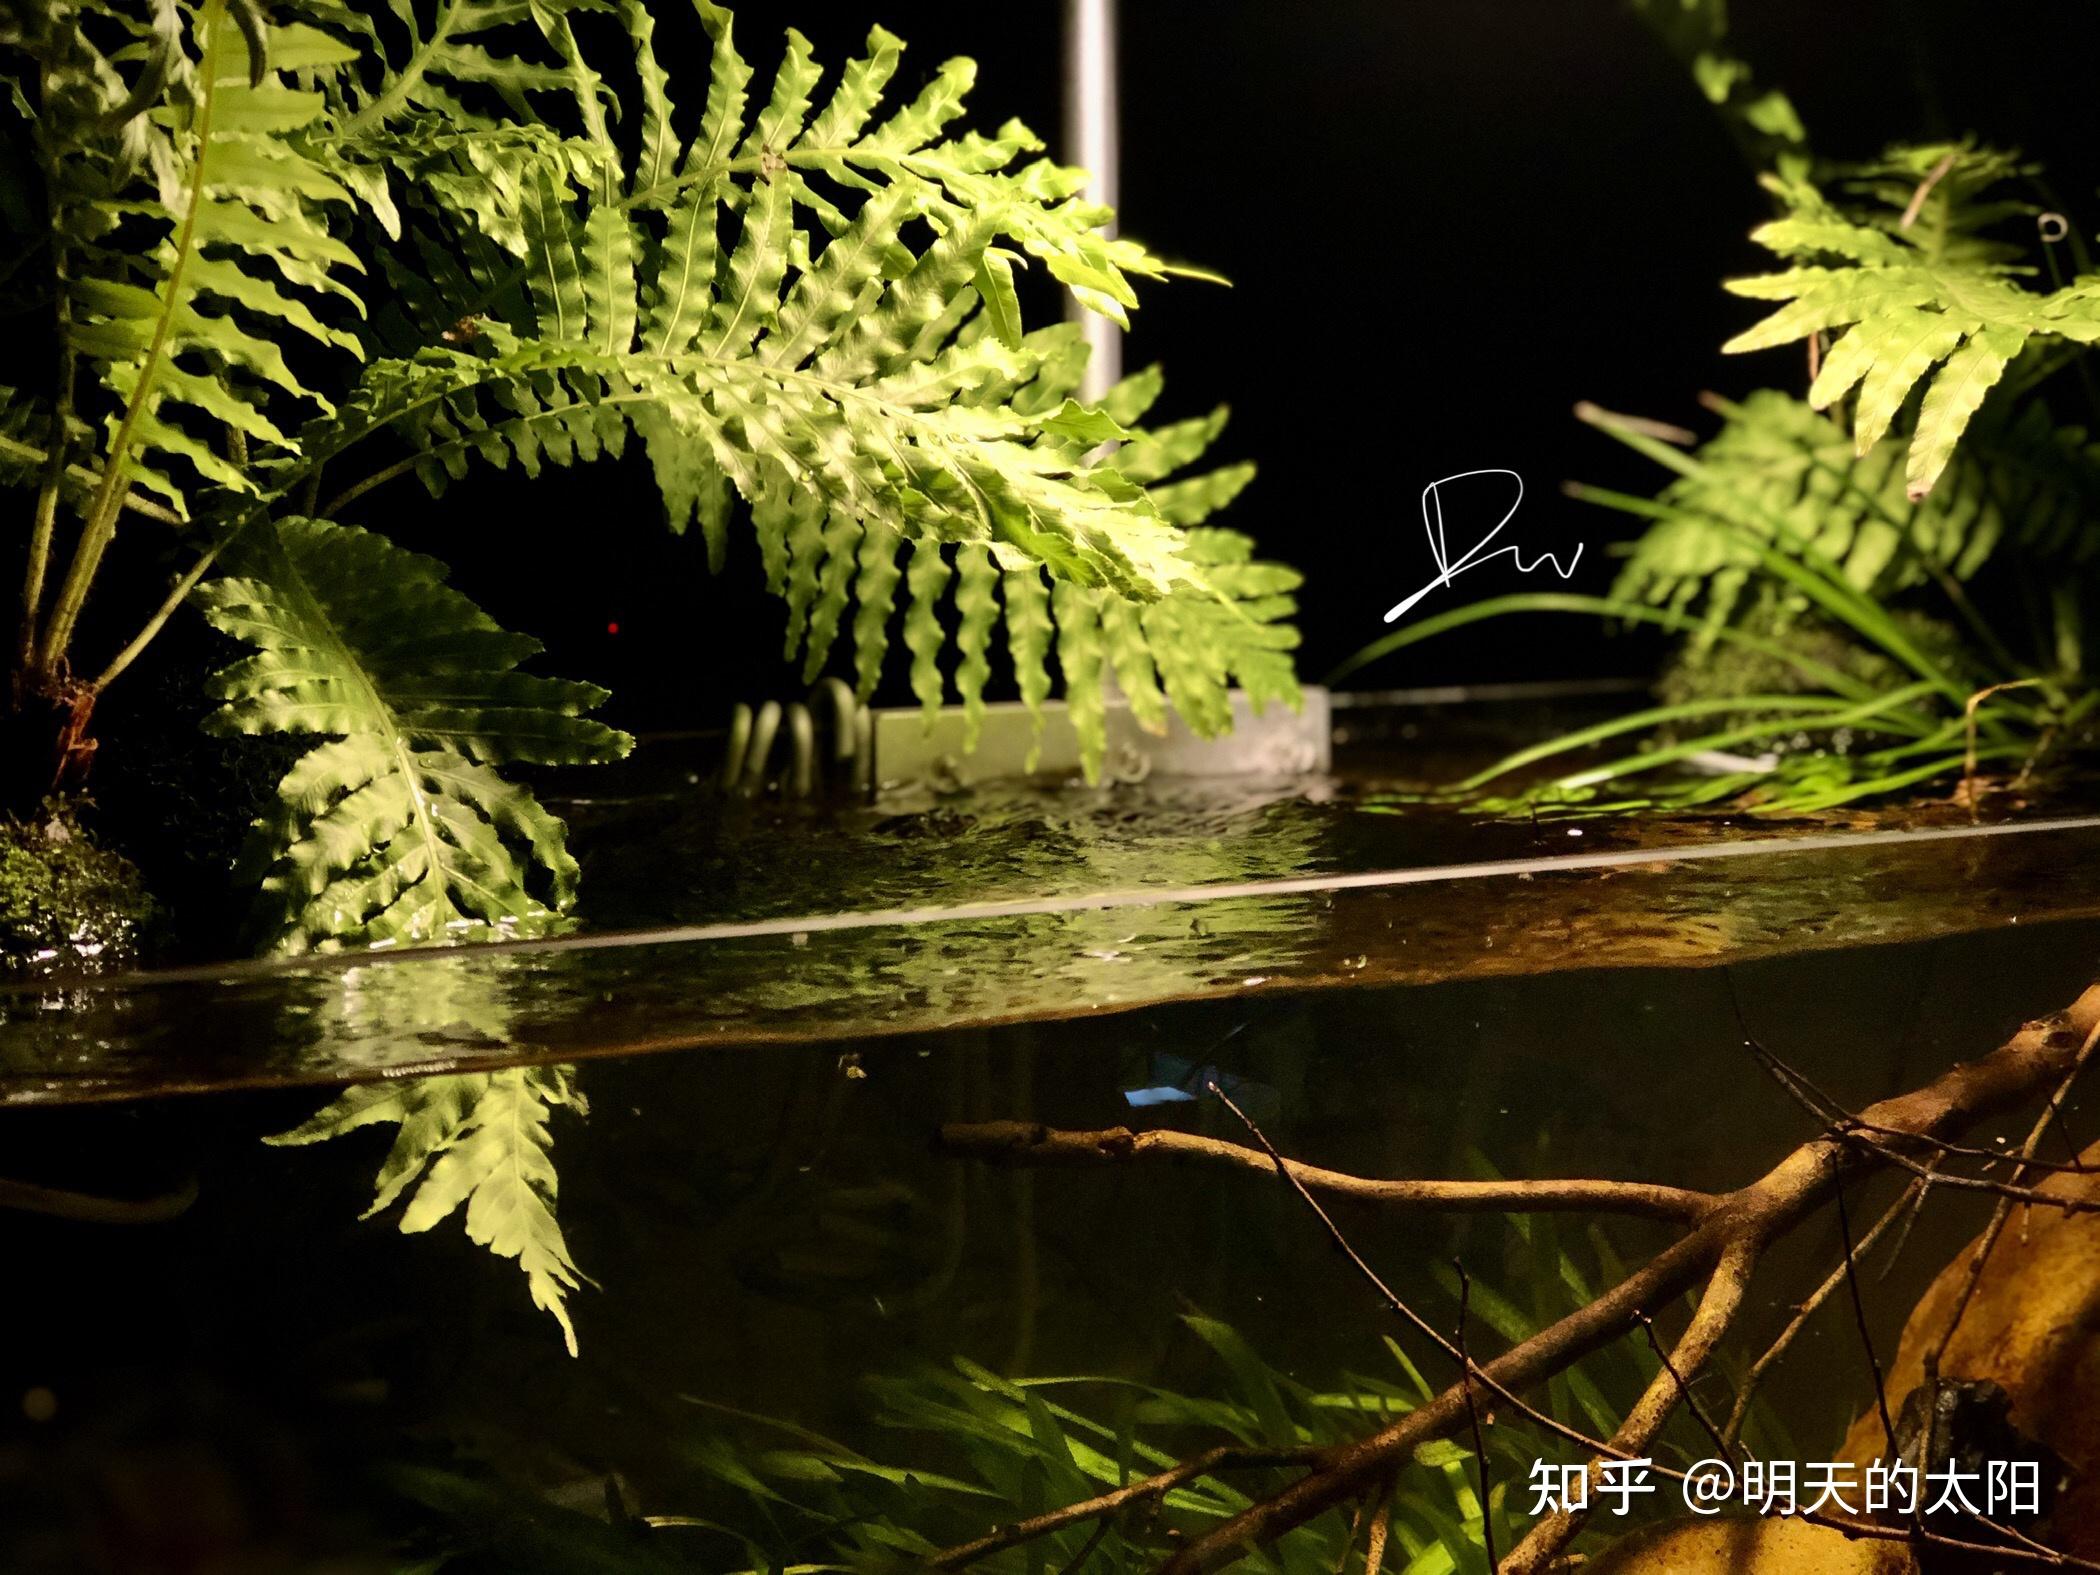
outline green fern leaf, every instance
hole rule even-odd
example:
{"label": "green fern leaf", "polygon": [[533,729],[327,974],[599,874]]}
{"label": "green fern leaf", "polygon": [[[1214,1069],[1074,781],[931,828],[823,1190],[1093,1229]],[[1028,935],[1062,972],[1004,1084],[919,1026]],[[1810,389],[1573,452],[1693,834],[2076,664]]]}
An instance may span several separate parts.
{"label": "green fern leaf", "polygon": [[905,643],[911,654],[911,688],[931,723],[942,707],[945,692],[938,658],[946,641],[936,608],[953,575],[938,543],[922,538],[914,543],[906,578],[909,599],[903,630]]}
{"label": "green fern leaf", "polygon": [[2054,337],[2084,344],[2100,339],[2100,312],[2082,283],[2046,294],[2020,287],[2018,251],[1987,233],[1992,225],[2035,211],[2029,203],[1997,196],[1999,183],[2031,173],[2010,156],[1964,144],[1897,149],[1877,165],[1841,167],[1834,173],[1852,201],[1840,205],[1802,177],[1769,182],[1793,211],[1752,236],[1774,252],[1807,265],[1730,284],[1736,294],[1785,304],[1723,347],[1734,354],[1840,329],[1814,381],[1810,401],[1824,409],[1858,387],[1854,424],[1857,448],[1863,455],[1894,427],[1916,390],[1924,389],[1905,472],[1907,489],[1922,499],[1937,483],[1991,388],[2032,341]]}
{"label": "green fern leaf", "polygon": [[1988,419],[1927,495],[1913,490],[1900,441],[1886,437],[1861,455],[1841,427],[1800,400],[1763,390],[1738,404],[1721,403],[1723,428],[1690,456],[1679,479],[1638,511],[1654,522],[1633,548],[1612,594],[1700,617],[1693,650],[1709,648],[1722,628],[1754,616],[1780,628],[1807,607],[1759,572],[1762,546],[1828,564],[1844,583],[1880,603],[1944,576],[1966,581],[2008,540],[2067,569],[2100,550],[2086,525],[2100,514],[2100,462],[2078,430],[2056,427],[2038,404],[2011,425]]}
{"label": "green fern leaf", "polygon": [[[418,473],[440,488],[476,459],[534,467],[619,451],[618,425],[640,431],[674,529],[700,516],[718,564],[732,495],[748,504],[768,586],[787,601],[786,648],[814,679],[851,612],[858,687],[874,685],[894,617],[901,549],[919,586],[956,595],[957,690],[975,729],[1000,612],[986,576],[1037,568],[1087,596],[1053,599],[1041,578],[1009,585],[1005,633],[1034,706],[1046,699],[1060,604],[1072,610],[1069,661],[1087,675],[1073,696],[1090,769],[1102,755],[1096,688],[1113,660],[1142,698],[1190,696],[1211,729],[1242,657],[1268,674],[1279,633],[1209,577],[1210,562],[1185,533],[1245,486],[1251,467],[1178,475],[1219,433],[1225,412],[1144,432],[1135,425],[1160,391],[1157,373],[1137,373],[1096,409],[1075,400],[1086,346],[1072,325],[1026,331],[1010,272],[1024,255],[1115,313],[1135,299],[1129,279],[1166,270],[1134,243],[1096,234],[1105,215],[1077,200],[1079,174],[1039,159],[1027,129],[1011,123],[991,138],[952,131],[974,68],[952,61],[903,109],[879,113],[901,46],[880,28],[827,96],[807,42],[795,33],[758,113],[726,10],[701,6],[715,52],[698,137],[680,151],[668,126],[670,95],[647,18],[623,8],[643,88],[638,151],[611,173],[594,137],[568,162],[541,160],[516,181],[526,297],[511,296],[468,246],[435,248],[428,271],[453,270],[496,309],[476,326],[473,350],[374,360],[344,425],[363,435],[389,425],[422,452]],[[916,593],[904,620],[915,695],[939,694],[941,617]],[[462,216],[404,193],[418,245]],[[1153,647],[1180,638],[1196,645],[1180,659]],[[313,451],[340,451],[340,439],[312,437]],[[1114,599],[1141,609],[1134,618],[1107,612]]]}
{"label": "green fern leaf", "polygon": [[569,1068],[553,1066],[356,1085],[301,1126],[266,1141],[285,1146],[313,1144],[377,1124],[395,1123],[396,1137],[379,1173],[369,1218],[405,1195],[409,1199],[399,1227],[406,1233],[427,1231],[464,1206],[467,1237],[502,1258],[518,1261],[535,1304],[556,1318],[571,1356],[578,1352],[575,1332],[566,1307],[566,1296],[583,1282],[556,1219],[557,1181],[551,1157],[549,1118],[557,1106],[588,1114]]}
{"label": "green fern leaf", "polygon": [[302,758],[280,784],[280,806],[257,830],[255,862],[264,867],[262,921],[273,940],[286,949],[437,941],[476,933],[542,930],[572,899],[576,871],[559,821],[492,768],[507,762],[580,763],[623,755],[632,740],[584,716],[604,698],[591,686],[528,676],[515,670],[538,643],[505,632],[442,581],[441,567],[353,527],[296,518],[252,529],[240,544],[236,572],[200,586],[195,598],[215,626],[258,649],[214,678],[214,731],[334,735]]}
{"label": "green fern leaf", "polygon": [[803,682],[813,683],[827,660],[849,601],[856,565],[858,546],[868,529],[842,513],[832,513],[823,531],[817,596],[809,616],[808,634],[804,652]]}
{"label": "green fern leaf", "polygon": [[999,616],[998,588],[1001,575],[988,550],[977,544],[967,544],[955,550],[956,588],[953,599],[958,613],[956,687],[965,715],[964,751],[975,748],[985,712],[984,691],[991,672],[987,656],[991,634]]}
{"label": "green fern leaf", "polygon": [[1088,781],[1099,782],[1105,757],[1105,723],[1103,641],[1097,604],[1084,588],[1061,580],[1054,585],[1052,599],[1057,625],[1057,656],[1064,679],[1068,711],[1080,743],[1082,769]]}
{"label": "green fern leaf", "polygon": [[1952,457],[1957,442],[2007,368],[2025,346],[2025,336],[2002,328],[1986,328],[1971,337],[1949,357],[1924,399],[1908,453],[1906,476],[1906,493],[1915,500],[1928,494]]}
{"label": "green fern leaf", "polygon": [[[1007,635],[1020,696],[1040,730],[1044,704],[1050,695],[1051,681],[1046,664],[1054,633],[1048,597],[1038,568],[1007,570],[1001,578]],[[1033,770],[1039,751],[1031,749],[1026,769]]]}
{"label": "green fern leaf", "polygon": [[[164,236],[140,276],[134,253],[118,253],[82,239],[71,271],[70,345],[96,367],[119,407],[108,416],[108,475],[149,488],[183,510],[184,488],[163,466],[178,458],[206,482],[238,492],[255,490],[253,481],[194,431],[187,417],[203,416],[210,435],[229,429],[252,441],[289,448],[294,444],[265,408],[271,392],[329,410],[329,402],[297,376],[271,333],[280,326],[354,354],[357,341],[322,321],[309,297],[358,300],[335,273],[363,265],[328,229],[326,209],[351,204],[351,194],[292,140],[323,113],[322,95],[284,86],[272,72],[253,82],[246,42],[223,5],[214,0],[196,14],[189,129],[157,137],[159,198],[58,196],[83,211],[74,224],[113,230],[126,222],[158,227]],[[315,66],[345,62],[352,54],[304,28],[293,36],[289,57]],[[79,178],[96,179],[89,159]]]}
{"label": "green fern leaf", "polygon": [[860,542],[854,592],[856,607],[853,628],[854,636],[857,696],[864,702],[871,698],[880,680],[882,664],[888,648],[887,627],[894,609],[895,594],[902,575],[895,562],[904,538],[882,526],[864,527]]}
{"label": "green fern leaf", "polygon": [[1157,670],[1144,629],[1143,610],[1139,605],[1117,598],[1104,598],[1098,610],[1103,638],[1116,680],[1122,689],[1135,719],[1148,733],[1163,734],[1167,726],[1167,701],[1158,681]]}

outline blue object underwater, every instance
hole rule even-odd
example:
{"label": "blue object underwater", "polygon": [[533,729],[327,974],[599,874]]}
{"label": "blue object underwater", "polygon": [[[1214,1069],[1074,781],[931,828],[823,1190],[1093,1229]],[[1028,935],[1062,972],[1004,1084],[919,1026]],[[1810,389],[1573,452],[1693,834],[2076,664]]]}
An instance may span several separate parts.
{"label": "blue object underwater", "polygon": [[1272,1119],[1281,1109],[1281,1096],[1274,1087],[1238,1076],[1214,1064],[1198,1064],[1165,1052],[1153,1051],[1148,1058],[1142,1084],[1122,1090],[1127,1106],[1139,1108],[1198,1102],[1209,1097],[1209,1086],[1213,1084],[1256,1120]]}

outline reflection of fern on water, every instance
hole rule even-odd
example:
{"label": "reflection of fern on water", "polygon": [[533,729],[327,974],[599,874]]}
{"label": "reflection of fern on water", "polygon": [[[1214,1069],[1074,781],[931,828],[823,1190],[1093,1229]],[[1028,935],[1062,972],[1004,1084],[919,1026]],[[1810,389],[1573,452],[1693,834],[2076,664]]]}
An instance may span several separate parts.
{"label": "reflection of fern on water", "polygon": [[[368,1126],[393,1125],[393,1139],[378,1172],[368,1218],[406,1200],[398,1222],[403,1232],[426,1232],[461,1209],[468,1238],[522,1269],[532,1300],[559,1322],[572,1354],[577,1346],[564,1299],[582,1280],[556,1218],[558,1182],[552,1159],[552,1123],[559,1110],[587,1116],[588,1106],[569,1067],[545,1066],[383,1081],[354,1086],[309,1120],[269,1141],[294,1147],[344,1135]],[[313,1018],[316,1033],[368,1045],[416,1041],[433,1050],[469,1043],[488,1049],[509,1043],[513,1013],[502,970],[475,969],[466,955],[408,965],[359,967],[331,977]]]}

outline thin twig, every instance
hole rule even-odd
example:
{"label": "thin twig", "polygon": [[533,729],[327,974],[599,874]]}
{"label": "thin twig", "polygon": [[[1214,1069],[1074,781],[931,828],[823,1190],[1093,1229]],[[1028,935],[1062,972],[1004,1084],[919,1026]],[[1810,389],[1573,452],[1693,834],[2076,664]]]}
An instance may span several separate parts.
{"label": "thin twig", "polygon": [[[1755,1038],[1745,1035],[1746,1045],[1773,1070],[1795,1086],[1789,1091],[1814,1114],[1843,1131],[1898,1138],[1925,1147],[1942,1156],[1973,1159],[1988,1167],[2022,1165],[2018,1154],[1930,1136],[1906,1133],[1867,1121],[1852,1112],[1800,1069],[1791,1065]],[[2062,1163],[2030,1158],[2024,1168],[2037,1171],[2084,1174],[2091,1168],[2076,1158]]]}
{"label": "thin twig", "polygon": [[1472,1362],[1461,1349],[1400,1298],[1370,1266],[1313,1195],[1295,1168],[1273,1145],[1259,1126],[1213,1082],[1207,1088],[1245,1125],[1271,1159],[1274,1170],[1295,1191],[1317,1217],[1331,1239],[1378,1294],[1388,1309],[1400,1315],[1449,1357],[1458,1363],[1467,1381],[1477,1381],[1539,1425],[1583,1447],[1596,1449],[1596,1442],[1536,1408],[1496,1377],[1491,1368]]}
{"label": "thin twig", "polygon": [[1478,1491],[1482,1520],[1482,1540],[1489,1570],[1495,1570],[1499,1564],[1495,1545],[1488,1457],[1473,1388],[1473,1364],[1469,1353],[1467,1330],[1470,1303],[1471,1279],[1461,1260],[1453,1257],[1452,1264],[1459,1278],[1460,1300],[1455,1338],[1461,1361],[1461,1375],[1479,1482]]}
{"label": "thin twig", "polygon": [[1899,221],[1899,229],[1909,231],[1916,223],[1930,194],[1955,166],[1960,150],[1951,148],[1936,163],[1914,191]]}
{"label": "thin twig", "polygon": [[1087,1131],[1050,1128],[1038,1123],[1011,1120],[945,1125],[936,1141],[941,1151],[999,1163],[1039,1165],[1121,1163],[1139,1159],[1210,1164],[1267,1173],[1280,1163],[1292,1180],[1318,1191],[1388,1207],[1450,1212],[1601,1212],[1680,1222],[1695,1222],[1715,1205],[1715,1195],[1697,1190],[1644,1183],[1581,1179],[1420,1180],[1367,1178],[1314,1166],[1206,1136],[1163,1129],[1141,1131],[1120,1127]]}
{"label": "thin twig", "polygon": [[1365,1519],[1372,1506],[1372,1499],[1368,1496],[1355,1505],[1340,1556],[1335,1566],[1335,1575],[1347,1575],[1350,1558],[1355,1549],[1357,1538],[1364,1528]]}
{"label": "thin twig", "polygon": [[1889,1410],[1884,1372],[1875,1349],[1856,1271],[1857,1250],[1851,1228],[1844,1188],[1841,1183],[1835,1190],[1835,1200],[1844,1248],[1844,1256],[1841,1262],[1863,1350],[1873,1376],[1876,1407],[1887,1438],[1892,1448],[1896,1437]]}
{"label": "thin twig", "polygon": [[1877,1278],[1884,1280],[1891,1274],[1899,1261],[1916,1223],[1929,1199],[1933,1184],[1931,1178],[1925,1177],[1913,1181],[1909,1206],[1896,1240]]}
{"label": "thin twig", "polygon": [[1257,1450],[1222,1445],[1195,1455],[1171,1468],[1087,1500],[1000,1527],[971,1542],[949,1548],[926,1558],[927,1569],[958,1570],[993,1554],[1086,1521],[1118,1513],[1124,1508],[1164,1497],[1170,1491],[1196,1479],[1224,1470],[1257,1469],[1308,1463],[1317,1453],[1311,1449]]}
{"label": "thin twig", "polygon": [[[1737,1392],[1724,1433],[1724,1443],[1739,1439],[1749,1408],[1766,1372],[1781,1359],[1805,1325],[1832,1293],[1844,1282],[1848,1265],[1856,1261],[1853,1254],[1848,1253],[1846,1261],[1835,1267],[1810,1296],[1796,1308],[1795,1314],[1769,1347],[1749,1368]],[[1905,1208],[1922,1199],[1930,1189],[1929,1181],[1914,1180],[1860,1241],[1856,1253],[1864,1255]]]}
{"label": "thin twig", "polygon": [[1980,820],[1979,799],[1976,783],[1977,751],[1977,715],[1979,706],[1990,697],[2005,691],[2043,685],[2046,681],[2038,678],[2028,678],[1990,685],[1969,695],[1964,708],[1966,741],[1962,790],[1972,825]]}
{"label": "thin twig", "polygon": [[1061,1567],[1059,1575],[1077,1575],[1107,1535],[1113,1523],[1111,1519],[1104,1517],[1098,1520],[1094,1530],[1070,1562]]}
{"label": "thin twig", "polygon": [[[1926,1386],[1937,1386],[1942,1362],[1973,1298],[1990,1257],[2010,1217],[2012,1198],[2001,1197],[1964,1273],[1962,1284],[1945,1328],[1925,1353],[1921,1369]],[[2058,1107],[2100,1043],[2100,1024],[2096,1024],[2083,1040],[2073,1064],[2061,1080],[2019,1151],[2020,1163],[2013,1172],[2017,1180],[2031,1160]],[[1893,1432],[1888,1436],[1893,1447]]]}
{"label": "thin twig", "polygon": [[1720,1450],[1722,1458],[1732,1460],[1735,1453],[1734,1447],[1712,1420],[1684,1378],[1678,1371],[1671,1357],[1658,1338],[1651,1317],[1642,1311],[1636,1315],[1649,1344],[1663,1371],[1669,1375],[1678,1389],[1680,1398]]}
{"label": "thin twig", "polygon": [[[2069,1197],[1994,1179],[1950,1174],[1934,1169],[1887,1145],[1878,1143],[1863,1135],[1873,1126],[1856,1118],[1829,1120],[1824,1134],[1831,1139],[1859,1149],[1939,1187],[1985,1193],[2004,1200],[2056,1209],[2067,1214],[2100,1213],[2100,1199]],[[1792,1074],[1769,1053],[1760,1051],[1774,1072],[1776,1081],[1811,1112],[1824,1119],[1816,1103],[1790,1080]],[[1928,1136],[1915,1139],[1928,1149],[1937,1145]],[[2033,1168],[2063,1169],[2043,1162],[2036,1161]],[[1893,1135],[1912,1142],[1912,1135],[1899,1133]]]}

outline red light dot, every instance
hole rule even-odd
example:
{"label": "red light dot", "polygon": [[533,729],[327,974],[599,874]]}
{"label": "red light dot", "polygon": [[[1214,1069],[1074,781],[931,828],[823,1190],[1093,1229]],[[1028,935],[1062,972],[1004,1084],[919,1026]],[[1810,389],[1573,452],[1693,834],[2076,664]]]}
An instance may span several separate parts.
{"label": "red light dot", "polygon": [[609,636],[617,636],[620,631],[620,624],[616,621],[610,621],[606,626],[606,631]]}

